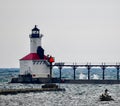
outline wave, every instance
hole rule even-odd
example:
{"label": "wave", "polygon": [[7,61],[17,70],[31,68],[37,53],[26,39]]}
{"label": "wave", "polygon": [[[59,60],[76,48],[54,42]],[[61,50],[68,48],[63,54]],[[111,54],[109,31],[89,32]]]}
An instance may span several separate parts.
{"label": "wave", "polygon": [[80,72],[79,79],[87,79],[85,74],[81,73]]}
{"label": "wave", "polygon": [[97,74],[93,74],[93,78],[91,79],[99,79],[99,76]]}

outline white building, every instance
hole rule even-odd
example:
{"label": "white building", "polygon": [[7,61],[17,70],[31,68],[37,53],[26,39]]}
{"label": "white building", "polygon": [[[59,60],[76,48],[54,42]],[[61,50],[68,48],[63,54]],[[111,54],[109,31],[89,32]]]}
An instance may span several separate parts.
{"label": "white building", "polygon": [[[44,55],[44,50],[41,45],[41,39],[43,36],[44,35],[40,34],[40,30],[38,29],[36,25],[35,26],[32,30],[32,34],[30,34],[30,53],[24,57],[20,59],[20,75],[22,75],[31,74],[33,78],[46,78],[50,76],[50,69],[49,65],[51,63],[47,60],[49,60],[47,56]],[[54,61],[53,59],[52,63]]]}

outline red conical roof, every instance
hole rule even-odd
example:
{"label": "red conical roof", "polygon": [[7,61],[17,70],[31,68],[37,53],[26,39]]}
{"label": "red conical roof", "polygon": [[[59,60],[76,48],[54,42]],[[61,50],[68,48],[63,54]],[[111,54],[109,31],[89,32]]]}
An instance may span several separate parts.
{"label": "red conical roof", "polygon": [[40,59],[37,53],[31,53],[29,54],[19,60],[39,60]]}

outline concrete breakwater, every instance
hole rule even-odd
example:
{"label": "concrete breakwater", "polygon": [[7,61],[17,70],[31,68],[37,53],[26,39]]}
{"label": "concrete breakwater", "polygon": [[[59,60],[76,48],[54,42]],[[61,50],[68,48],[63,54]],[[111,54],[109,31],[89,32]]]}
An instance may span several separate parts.
{"label": "concrete breakwater", "polygon": [[36,92],[49,91],[65,91],[65,89],[63,88],[28,88],[24,89],[1,89],[0,91],[0,95],[4,95],[13,94],[23,93]]}

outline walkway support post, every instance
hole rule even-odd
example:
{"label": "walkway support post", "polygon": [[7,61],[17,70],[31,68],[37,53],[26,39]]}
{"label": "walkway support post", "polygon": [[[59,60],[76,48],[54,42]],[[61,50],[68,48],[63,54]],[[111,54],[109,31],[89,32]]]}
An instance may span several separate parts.
{"label": "walkway support post", "polygon": [[75,74],[76,75],[75,73],[76,71],[76,66],[74,64],[73,68],[74,72],[74,81],[76,78]]}
{"label": "walkway support post", "polygon": [[117,80],[119,80],[119,73],[120,65],[116,65],[117,73]]}
{"label": "walkway support post", "polygon": [[50,63],[50,78],[52,78],[52,63]]}
{"label": "walkway support post", "polygon": [[50,82],[52,82],[52,63],[50,63]]}
{"label": "walkway support post", "polygon": [[59,65],[60,74],[59,78],[61,83],[61,75],[62,65]]}
{"label": "walkway support post", "polygon": [[102,67],[103,73],[103,78],[102,78],[104,81],[105,77],[105,70],[106,68],[105,63],[102,63]]}
{"label": "walkway support post", "polygon": [[90,80],[90,73],[91,65],[89,64],[90,65],[87,64],[86,66],[88,70],[88,80]]}

